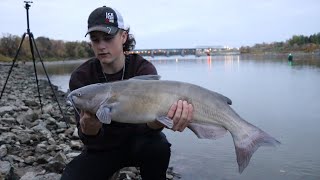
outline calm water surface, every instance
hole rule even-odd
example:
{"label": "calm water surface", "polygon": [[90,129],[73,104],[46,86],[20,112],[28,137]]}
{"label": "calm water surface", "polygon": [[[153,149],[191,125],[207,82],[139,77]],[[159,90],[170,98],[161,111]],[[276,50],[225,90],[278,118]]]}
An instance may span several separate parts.
{"label": "calm water surface", "polygon": [[[170,59],[159,59],[152,61],[163,79],[183,81],[196,84],[220,93],[230,98],[233,102],[232,107],[246,120],[262,129],[281,141],[282,145],[277,148],[267,147],[261,147],[254,154],[249,165],[240,176],[238,170],[233,142],[230,134],[218,140],[199,140],[189,129],[182,133],[165,130],[166,135],[172,144],[172,156],[170,166],[174,166],[174,170],[182,175],[182,179],[188,180],[237,179],[241,180],[252,179],[267,180],[271,179],[276,180],[320,179],[320,129],[320,58],[308,58],[289,64],[285,59],[253,58],[245,58],[237,56],[190,58],[175,57]],[[65,91],[67,90],[70,72],[79,65],[78,61],[65,63],[47,63],[46,67],[50,75],[51,81]]]}

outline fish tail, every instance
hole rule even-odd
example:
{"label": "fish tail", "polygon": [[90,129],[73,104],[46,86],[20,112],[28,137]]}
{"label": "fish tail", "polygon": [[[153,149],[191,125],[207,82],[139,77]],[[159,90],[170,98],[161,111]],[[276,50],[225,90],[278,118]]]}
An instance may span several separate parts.
{"label": "fish tail", "polygon": [[247,138],[234,138],[235,149],[237,158],[237,161],[239,169],[239,173],[242,173],[249,163],[250,159],[255,151],[261,146],[275,146],[280,145],[280,142],[263,131],[255,128],[255,129],[252,133],[248,134]]}

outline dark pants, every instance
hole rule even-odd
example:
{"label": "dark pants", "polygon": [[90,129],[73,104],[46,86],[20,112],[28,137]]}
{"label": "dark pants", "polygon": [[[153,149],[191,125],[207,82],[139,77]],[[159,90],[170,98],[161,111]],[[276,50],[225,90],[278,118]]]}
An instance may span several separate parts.
{"label": "dark pants", "polygon": [[168,167],[171,152],[170,149],[171,144],[168,142],[164,134],[161,132],[155,134],[144,136],[136,136],[131,139],[119,149],[106,151],[88,150],[83,151],[80,155],[74,158],[66,167],[62,175],[61,180],[106,180],[114,174],[115,172],[124,167],[135,166],[140,168],[141,175],[143,180],[166,180],[166,171]]}

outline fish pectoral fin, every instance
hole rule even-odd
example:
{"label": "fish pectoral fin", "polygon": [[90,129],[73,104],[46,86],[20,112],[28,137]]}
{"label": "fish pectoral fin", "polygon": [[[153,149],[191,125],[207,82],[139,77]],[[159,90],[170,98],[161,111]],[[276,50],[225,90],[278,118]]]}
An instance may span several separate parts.
{"label": "fish pectoral fin", "polygon": [[213,124],[206,124],[190,123],[188,126],[188,128],[196,134],[198,138],[203,139],[217,139],[223,137],[227,132],[227,131],[224,127],[212,125]]}
{"label": "fish pectoral fin", "polygon": [[129,79],[147,80],[158,80],[162,77],[158,75],[139,75],[141,76],[136,76]]}
{"label": "fish pectoral fin", "polygon": [[157,117],[156,120],[160,122],[162,124],[166,126],[166,127],[171,129],[173,126],[173,120],[166,116],[159,116],[161,117]]}
{"label": "fish pectoral fin", "polygon": [[100,106],[97,112],[96,111],[96,115],[100,122],[104,123],[105,124],[110,124],[111,122],[111,112],[110,114],[111,109],[107,106]]}

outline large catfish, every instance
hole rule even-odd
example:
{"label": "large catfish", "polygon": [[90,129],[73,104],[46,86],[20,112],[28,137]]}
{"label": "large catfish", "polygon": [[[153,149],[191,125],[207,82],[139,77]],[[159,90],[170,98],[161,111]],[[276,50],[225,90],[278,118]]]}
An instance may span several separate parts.
{"label": "large catfish", "polygon": [[188,128],[192,130],[199,138],[214,139],[221,137],[229,131],[233,138],[240,174],[246,168],[253,153],[261,146],[274,146],[281,143],[260,129],[241,118],[229,105],[232,103],[230,99],[220,94],[196,85],[177,81],[159,80],[159,76],[148,75],[146,76],[140,76],[127,80],[108,83],[93,84],[74,90],[68,95],[68,99],[76,108],[88,111],[96,115],[101,122],[108,124],[112,121],[127,123],[145,123],[153,121],[158,121],[171,128],[174,122],[166,116],[171,105],[178,100],[186,100],[193,105],[194,109],[193,118],[193,122],[189,124]]}

